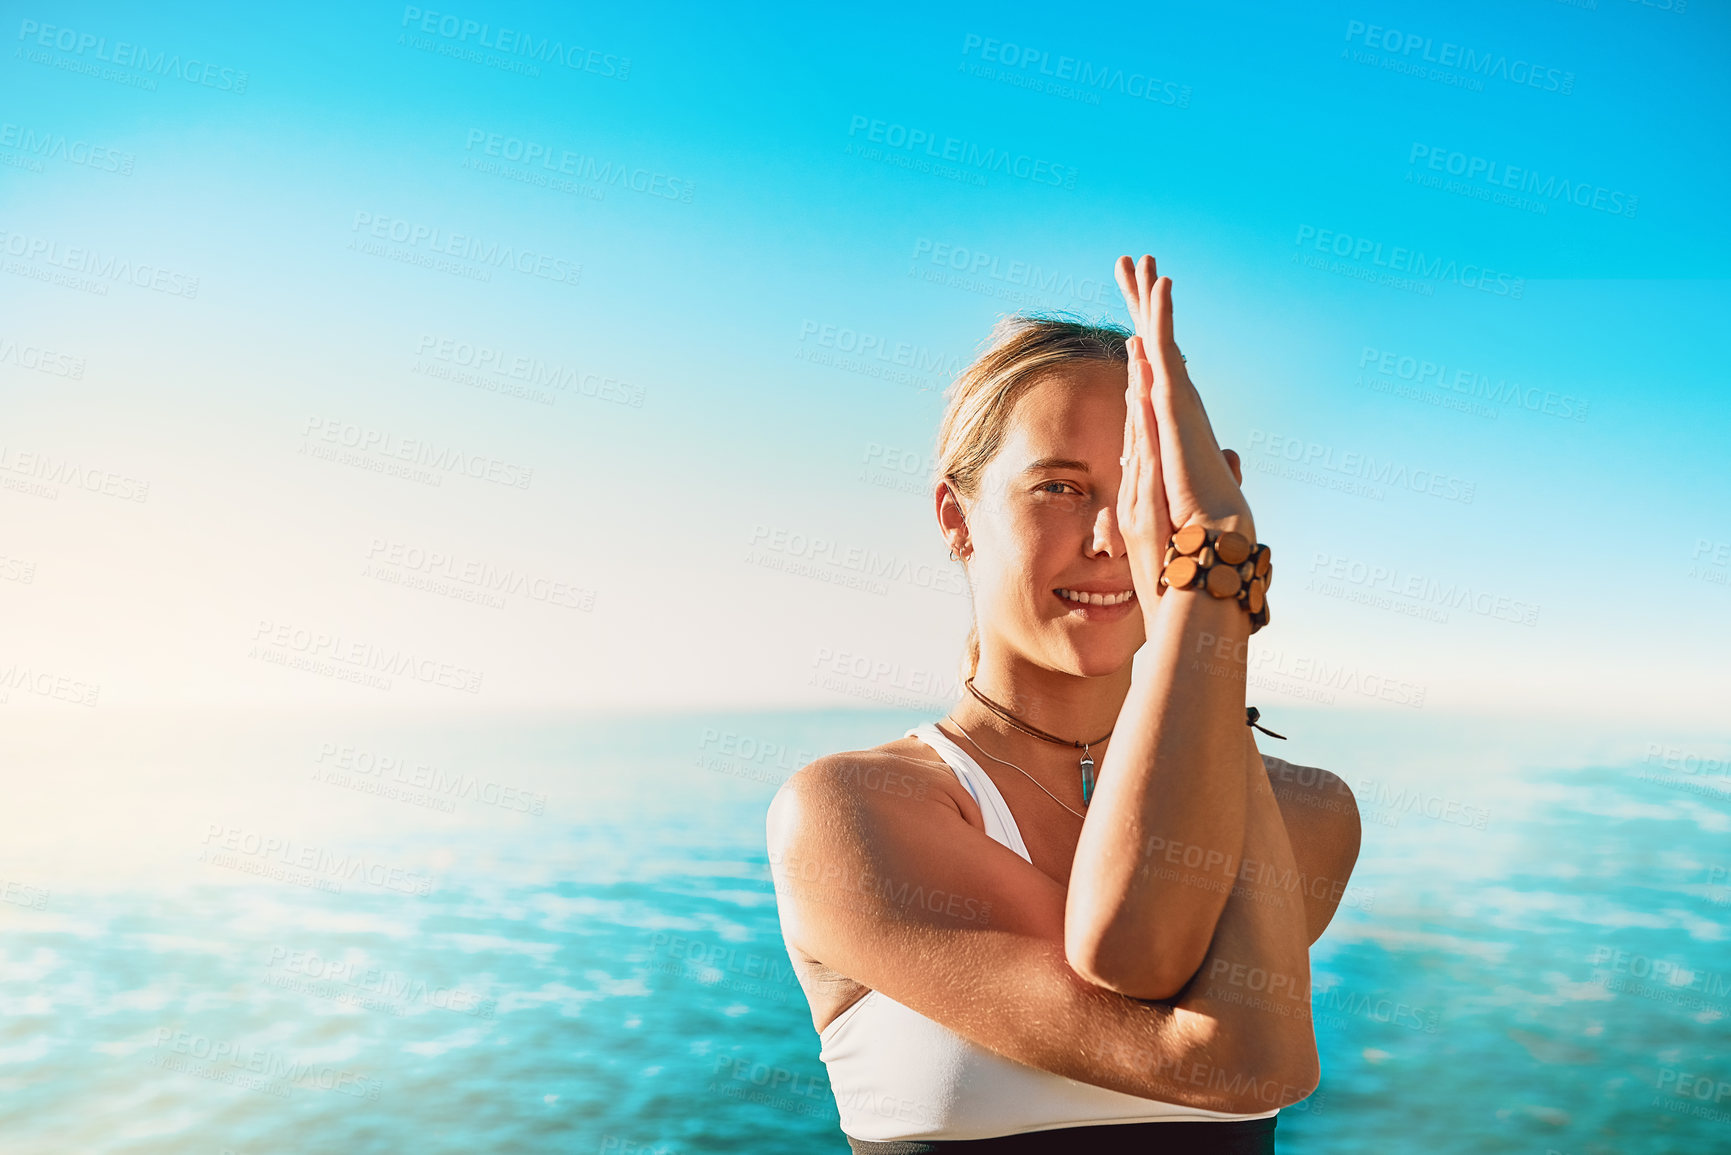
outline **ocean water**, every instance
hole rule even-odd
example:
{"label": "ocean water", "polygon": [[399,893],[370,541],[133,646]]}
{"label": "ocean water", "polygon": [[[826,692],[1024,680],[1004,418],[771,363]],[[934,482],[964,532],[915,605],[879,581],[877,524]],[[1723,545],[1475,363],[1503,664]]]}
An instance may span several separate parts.
{"label": "ocean water", "polygon": [[[12,786],[0,855],[0,1151],[53,1152],[846,1152],[809,1015],[781,945],[764,845],[763,812],[778,782],[818,753],[883,742],[923,714],[840,712],[616,719],[133,718],[12,725],[0,739]],[[1356,718],[1292,710],[1283,757],[1333,768],[1353,783],[1365,816],[1364,849],[1345,905],[1312,954],[1324,1082],[1306,1106],[1282,1113],[1283,1152],[1695,1153],[1731,1149],[1731,795],[1708,741],[1572,740],[1565,749],[1530,732],[1434,719]]]}

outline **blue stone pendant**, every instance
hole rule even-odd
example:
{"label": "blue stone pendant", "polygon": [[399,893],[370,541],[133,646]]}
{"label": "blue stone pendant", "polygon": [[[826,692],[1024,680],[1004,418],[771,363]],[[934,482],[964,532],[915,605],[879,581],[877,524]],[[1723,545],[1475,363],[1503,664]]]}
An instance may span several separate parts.
{"label": "blue stone pendant", "polygon": [[1095,763],[1090,753],[1086,753],[1086,748],[1080,763],[1082,787],[1082,799],[1084,807],[1088,805],[1094,785],[1094,775]]}

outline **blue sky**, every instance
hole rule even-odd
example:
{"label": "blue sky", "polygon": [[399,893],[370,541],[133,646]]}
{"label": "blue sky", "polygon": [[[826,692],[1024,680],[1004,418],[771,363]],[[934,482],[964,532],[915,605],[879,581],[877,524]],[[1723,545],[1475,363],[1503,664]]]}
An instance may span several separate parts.
{"label": "blue sky", "polygon": [[[26,485],[33,453],[150,486],[142,502],[61,481],[55,494],[2,489],[13,578],[0,582],[18,663],[101,690],[101,702],[467,709],[773,708],[914,701],[951,671],[968,619],[922,489],[945,377],[1003,312],[1029,303],[1122,317],[1109,272],[1118,253],[1152,251],[1175,282],[1178,333],[1221,437],[1246,455],[1259,528],[1285,560],[1263,667],[1270,702],[1392,708],[1363,679],[1424,688],[1424,709],[1679,720],[1720,703],[1731,624],[1731,407],[1724,398],[1728,16],[1716,5],[1520,3],[1152,6],[1112,15],[1048,6],[733,12],[693,7],[319,6],[257,12],[188,5],[146,16],[117,4],[15,10],[0,78],[0,343],[6,477]],[[357,685],[362,654],[399,653],[483,676],[474,694],[428,676]],[[459,451],[481,476],[388,473],[418,446]],[[898,671],[836,689],[810,679],[840,654]],[[322,670],[286,666],[298,631],[328,640]],[[1364,462],[1420,484],[1348,493]],[[118,263],[151,268],[156,288],[89,274]],[[1484,606],[1437,614],[1428,594],[1452,587]],[[1356,670],[1324,704],[1310,668]],[[527,579],[488,605],[478,573]],[[52,694],[13,689],[22,708],[66,709]],[[49,348],[78,374],[24,365]],[[882,563],[863,579],[848,550]]]}

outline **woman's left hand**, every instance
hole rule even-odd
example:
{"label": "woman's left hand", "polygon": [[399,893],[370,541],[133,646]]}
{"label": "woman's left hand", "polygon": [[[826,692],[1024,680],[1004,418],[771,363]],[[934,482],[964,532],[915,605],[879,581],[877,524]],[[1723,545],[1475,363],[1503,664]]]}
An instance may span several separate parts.
{"label": "woman's left hand", "polygon": [[[1241,489],[1242,474],[1237,454],[1219,447],[1199,394],[1190,379],[1173,334],[1170,278],[1158,276],[1154,258],[1145,254],[1138,263],[1121,256],[1116,267],[1117,279],[1136,329],[1137,339],[1130,340],[1131,414],[1140,406],[1158,434],[1158,457],[1171,524],[1177,528],[1197,518],[1214,525],[1230,525],[1255,540],[1253,517]],[[1126,435],[1126,457],[1133,453]]]}
{"label": "woman's left hand", "polygon": [[1145,611],[1155,605],[1166,548],[1174,532],[1162,464],[1162,444],[1149,394],[1154,384],[1154,370],[1143,353],[1141,338],[1133,336],[1126,341],[1128,354],[1125,422],[1116,515],[1119,531],[1125,541],[1134,586]]}

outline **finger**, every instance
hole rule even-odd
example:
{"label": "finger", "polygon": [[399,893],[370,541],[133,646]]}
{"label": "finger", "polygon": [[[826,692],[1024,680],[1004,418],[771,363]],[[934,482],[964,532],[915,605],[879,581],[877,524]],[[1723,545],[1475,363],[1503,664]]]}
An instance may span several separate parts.
{"label": "finger", "polygon": [[1140,336],[1146,336],[1148,318],[1145,300],[1141,296],[1138,288],[1134,263],[1128,256],[1120,257],[1115,273],[1130,318],[1133,331]]}
{"label": "finger", "polygon": [[1134,267],[1131,258],[1126,255],[1119,258],[1115,267],[1115,276],[1130,315],[1133,327],[1140,333],[1141,329],[1141,310],[1136,288]]}
{"label": "finger", "polygon": [[1175,350],[1172,316],[1172,283],[1170,277],[1163,277],[1156,281],[1153,288],[1153,299],[1151,303],[1153,337],[1158,351],[1163,352],[1169,349]]}
{"label": "finger", "polygon": [[1152,319],[1152,300],[1153,288],[1158,276],[1155,258],[1145,253],[1136,266],[1138,292],[1143,318],[1143,326],[1142,331],[1145,336],[1150,334],[1148,326]]}
{"label": "finger", "polygon": [[1146,355],[1144,342],[1137,337],[1134,357],[1137,367],[1136,384],[1131,401],[1131,409],[1134,416],[1138,458],[1143,467],[1151,471],[1149,477],[1158,478],[1159,445],[1151,399],[1155,376],[1153,368]]}
{"label": "finger", "polygon": [[1143,352],[1143,343],[1141,337],[1131,337],[1128,343],[1130,355],[1130,383],[1126,398],[1127,404],[1126,421],[1129,444],[1127,473],[1134,478],[1137,468],[1144,464],[1145,434],[1140,421],[1141,399],[1148,391],[1152,370]]}
{"label": "finger", "polygon": [[1131,447],[1133,428],[1131,423],[1130,402],[1135,392],[1138,379],[1138,360],[1134,352],[1134,342],[1138,339],[1133,335],[1126,339],[1126,387],[1124,395],[1126,404],[1126,412],[1123,435],[1123,447],[1121,451],[1122,464],[1127,468],[1127,460]]}
{"label": "finger", "polygon": [[1146,464],[1142,449],[1141,438],[1135,427],[1136,419],[1133,398],[1126,412],[1126,425],[1129,432],[1129,444],[1126,460],[1120,480],[1119,497],[1119,525],[1132,527],[1140,523],[1145,515],[1144,495]]}
{"label": "finger", "polygon": [[1149,485],[1153,494],[1153,508],[1149,511],[1155,522],[1156,539],[1164,546],[1164,537],[1169,536],[1169,517],[1163,469],[1163,460],[1160,435],[1161,431],[1152,402],[1152,392],[1155,380],[1155,371],[1139,341],[1141,357],[1143,387],[1138,394],[1138,407],[1142,425],[1147,430],[1145,458]]}
{"label": "finger", "polygon": [[1240,457],[1233,449],[1224,449],[1223,454],[1236,482],[1242,487],[1243,481],[1243,476]]}
{"label": "finger", "polygon": [[1121,473],[1120,492],[1127,497],[1126,510],[1134,510],[1138,488],[1138,474],[1140,466],[1140,436],[1137,424],[1137,411],[1136,398],[1141,389],[1144,360],[1138,356],[1139,337],[1132,336],[1126,341],[1127,359],[1127,386],[1125,394],[1126,409],[1124,431],[1124,463]]}
{"label": "finger", "polygon": [[1154,505],[1152,516],[1155,526],[1155,539],[1162,551],[1169,542],[1173,531],[1169,500],[1164,476],[1161,452],[1157,437],[1154,442],[1153,484],[1155,492]]}

